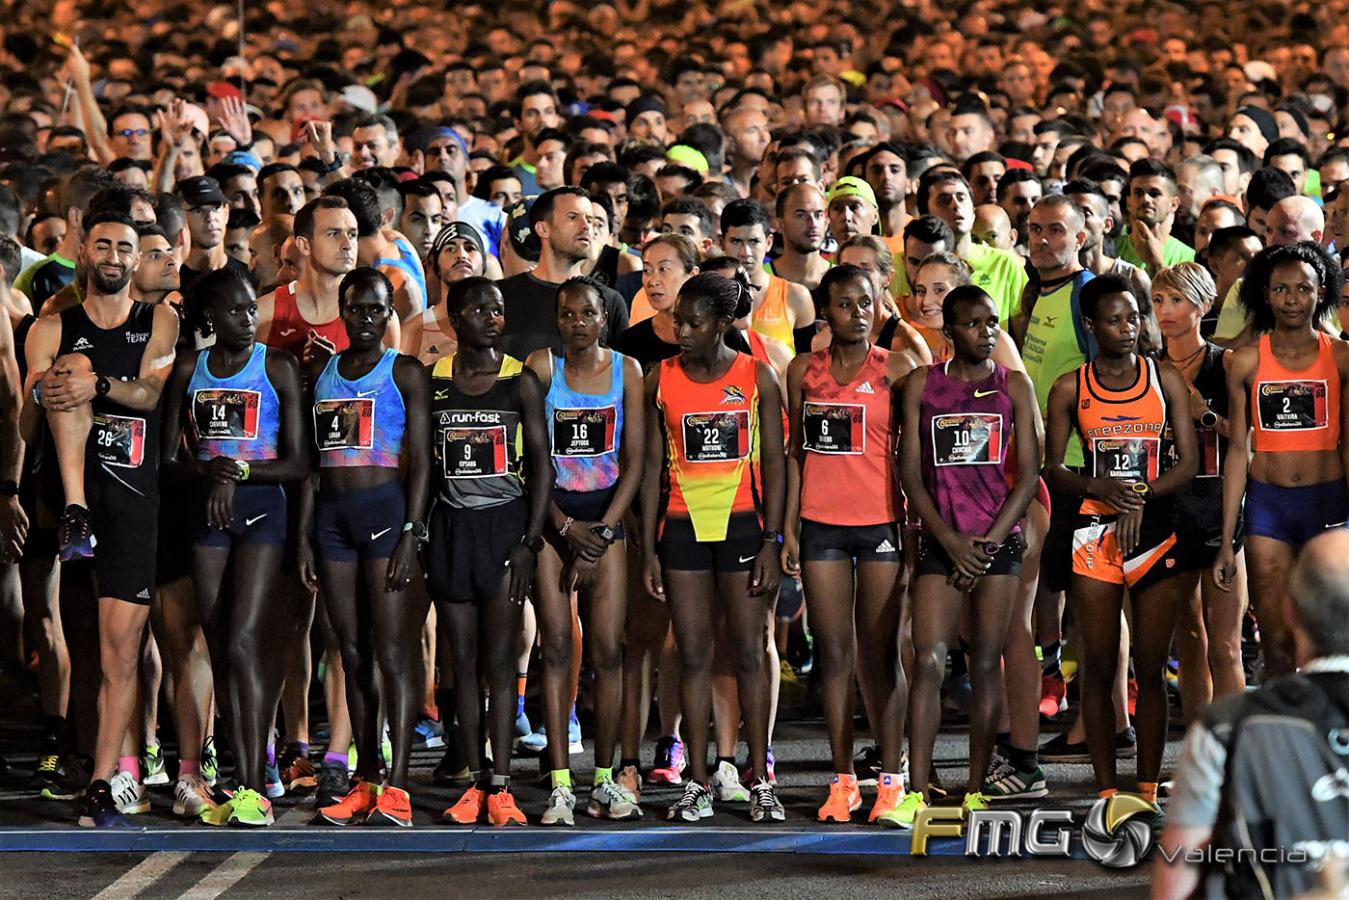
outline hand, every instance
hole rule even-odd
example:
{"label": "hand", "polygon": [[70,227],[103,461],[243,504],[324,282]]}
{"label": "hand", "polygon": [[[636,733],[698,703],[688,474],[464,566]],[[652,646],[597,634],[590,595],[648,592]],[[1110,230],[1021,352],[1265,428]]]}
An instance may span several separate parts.
{"label": "hand", "polygon": [[780,561],[783,574],[795,578],[799,578],[801,574],[799,539],[790,529],[784,536],[784,541],[780,553]]}
{"label": "hand", "polygon": [[213,100],[210,105],[212,117],[235,141],[238,146],[246,146],[252,143],[253,136],[252,127],[243,101],[237,97],[229,96]]}
{"label": "hand", "polygon": [[330,165],[336,160],[336,146],[332,138],[333,126],[330,121],[316,120],[310,120],[305,123],[301,141],[307,143],[313,147],[320,161],[326,165]]}
{"label": "hand", "polygon": [[302,582],[312,591],[317,591],[319,587],[319,581],[317,573],[316,559],[312,543],[308,538],[301,538],[299,542],[298,554],[299,572]]}
{"label": "hand", "polygon": [[159,130],[166,147],[176,151],[183,138],[188,132],[191,126],[186,116],[186,102],[180,98],[176,98],[171,101],[167,111],[160,111],[156,113],[156,126]]}
{"label": "hand", "polygon": [[651,552],[644,561],[644,583],[649,596],[660,602],[665,602],[666,598],[661,564],[655,554]]}
{"label": "hand", "polygon": [[78,83],[87,83],[90,79],[90,69],[88,61],[77,46],[72,44],[68,50],[67,56],[59,74]]}
{"label": "hand", "polygon": [[1121,511],[1144,508],[1145,503],[1144,496],[1135,492],[1132,486],[1132,482],[1109,478],[1094,478],[1091,483],[1089,493],[1106,503]]}
{"label": "hand", "polygon": [[1133,240],[1134,246],[1142,260],[1146,263],[1149,270],[1154,275],[1164,267],[1163,244],[1160,225],[1155,226],[1146,224],[1136,219],[1130,223],[1130,235]]}
{"label": "hand", "polygon": [[592,529],[603,524],[598,522],[589,522],[574,520],[563,537],[575,556],[583,556],[593,561],[598,560],[606,551],[609,545],[604,542]]}
{"label": "hand", "polygon": [[1235,554],[1230,542],[1224,540],[1224,546],[1220,549],[1212,568],[1211,573],[1216,586],[1223,591],[1231,591],[1236,573],[1236,567]]}
{"label": "hand", "polygon": [[409,530],[402,533],[394,552],[389,560],[386,572],[386,593],[396,593],[407,587],[419,570],[416,538]]}
{"label": "hand", "polygon": [[0,502],[0,560],[16,561],[22,553],[29,525],[28,518],[17,497],[5,497],[4,502]]}
{"label": "hand", "polygon": [[563,572],[561,588],[566,594],[589,587],[593,583],[597,568],[597,559],[582,555],[577,555]]}
{"label": "hand", "polygon": [[765,541],[755,559],[750,579],[749,596],[775,596],[780,584],[782,573],[780,558],[781,548],[774,542]]}
{"label": "hand", "polygon": [[940,541],[954,567],[954,571],[947,582],[958,587],[957,577],[972,580],[983,576],[991,564],[992,557],[987,550],[987,541],[985,537],[953,533],[949,538]]}
{"label": "hand", "polygon": [[1139,546],[1143,511],[1141,507],[1123,512],[1116,521],[1116,541],[1122,555],[1126,558]]}
{"label": "hand", "polygon": [[1188,399],[1189,411],[1193,419],[1197,422],[1211,409],[1208,404],[1195,388],[1191,385],[1188,392]]}
{"label": "hand", "polygon": [[98,377],[94,372],[86,370],[76,371],[54,365],[42,379],[42,398],[43,406],[50,411],[68,411],[88,403],[95,397]]}
{"label": "hand", "polygon": [[205,465],[205,477],[215,483],[228,483],[233,484],[239,482],[242,478],[242,471],[238,464],[231,458],[219,456],[211,459]]}
{"label": "hand", "polygon": [[337,348],[330,340],[316,332],[311,331],[302,352],[302,360],[306,368],[318,365],[326,365],[329,358],[336,354]]}
{"label": "hand", "polygon": [[517,544],[510,552],[507,563],[509,571],[509,596],[512,602],[522,605],[525,601],[533,578],[536,558],[532,550],[523,544]]}
{"label": "hand", "polygon": [[226,479],[213,481],[208,492],[207,503],[207,520],[210,527],[220,530],[227,530],[233,519],[233,506],[236,482]]}

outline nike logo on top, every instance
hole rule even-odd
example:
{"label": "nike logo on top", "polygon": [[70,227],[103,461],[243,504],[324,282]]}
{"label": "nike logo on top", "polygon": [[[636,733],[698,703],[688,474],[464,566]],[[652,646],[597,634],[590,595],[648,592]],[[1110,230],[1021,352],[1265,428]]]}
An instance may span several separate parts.
{"label": "nike logo on top", "polygon": [[740,557],[738,562],[742,563],[749,562],[755,559],[753,555],[749,557]]}
{"label": "nike logo on top", "polygon": [[245,526],[250,527],[268,516],[269,514],[265,513],[254,517],[245,519]]}
{"label": "nike logo on top", "polygon": [[93,344],[81,335],[76,341],[72,347],[72,351],[86,350],[93,349]]}
{"label": "nike logo on top", "polygon": [[874,390],[868,381],[864,381],[857,387],[856,392],[860,394],[875,394]]}
{"label": "nike logo on top", "polygon": [[293,328],[288,328],[284,329],[281,329],[279,333],[281,337],[286,337],[296,333],[297,329]]}
{"label": "nike logo on top", "polygon": [[363,398],[368,397],[375,394],[377,392],[377,388],[364,391],[357,391],[357,398]]}
{"label": "nike logo on top", "polygon": [[373,541],[379,540],[380,538],[389,532],[392,528],[386,528],[376,533],[372,532],[370,536],[370,540]]}
{"label": "nike logo on top", "polygon": [[988,390],[984,391],[974,390],[974,398],[981,398],[997,394],[1000,392],[996,390]]}

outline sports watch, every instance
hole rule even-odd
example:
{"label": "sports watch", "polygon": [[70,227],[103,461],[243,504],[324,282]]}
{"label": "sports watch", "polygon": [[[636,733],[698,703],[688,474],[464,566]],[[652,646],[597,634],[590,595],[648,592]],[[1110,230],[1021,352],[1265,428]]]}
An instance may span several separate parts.
{"label": "sports watch", "polygon": [[606,523],[602,523],[591,528],[592,532],[607,544],[612,544],[616,540],[617,534],[614,528]]}
{"label": "sports watch", "polygon": [[762,535],[763,542],[768,543],[773,543],[779,545],[783,544],[784,540],[784,536],[782,532],[773,530],[765,530]]}
{"label": "sports watch", "polygon": [[535,554],[542,552],[544,545],[544,540],[541,535],[537,535],[531,538],[527,534],[521,537],[520,545],[525,547]]}
{"label": "sports watch", "polygon": [[423,521],[411,521],[405,523],[402,529],[403,533],[411,533],[416,540],[421,544],[427,543],[429,539],[429,533],[427,527]]}

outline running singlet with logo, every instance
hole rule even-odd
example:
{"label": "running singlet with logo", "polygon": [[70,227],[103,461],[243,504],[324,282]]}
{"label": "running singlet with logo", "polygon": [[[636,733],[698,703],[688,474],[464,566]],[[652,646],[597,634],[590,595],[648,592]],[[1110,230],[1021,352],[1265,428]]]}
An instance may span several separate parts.
{"label": "running singlet with logo", "polygon": [[312,340],[319,339],[331,345],[335,354],[347,349],[350,343],[340,315],[327,323],[316,324],[304,319],[299,310],[296,297],[298,282],[293,281],[276,289],[273,318],[266,342],[269,346],[289,352],[303,364],[306,360],[305,350]]}
{"label": "running singlet with logo", "polygon": [[[105,397],[96,397],[90,402],[94,421],[89,436],[86,454],[86,473],[100,472],[112,477],[146,497],[158,496],[159,442],[159,411],[132,410]],[[79,353],[89,358],[94,372],[112,379],[128,381],[139,378],[142,359],[152,332],[154,306],[134,301],[125,323],[105,331],[91,321],[82,304],[61,312],[62,333],[59,354]]]}
{"label": "running singlet with logo", "polygon": [[424,366],[430,366],[443,357],[452,354],[457,346],[457,337],[448,322],[443,328],[437,316],[437,309],[433,307],[425,310],[420,314],[422,323],[419,346],[410,349]]}
{"label": "running singlet with logo", "polygon": [[253,461],[277,459],[279,452],[279,397],[266,371],[267,345],[255,344],[249,360],[237,374],[221,378],[214,376],[209,369],[209,350],[200,351],[188,388],[188,394],[196,460],[206,461],[218,456]]}
{"label": "running singlet with logo", "polygon": [[1019,255],[1014,252],[973,242],[963,257],[972,269],[972,282],[985,290],[993,300],[998,311],[1000,322],[1006,323],[1019,313],[1022,293],[1029,280],[1024,263]]}
{"label": "running singlet with logo", "polygon": [[393,368],[400,353],[389,347],[369,373],[356,380],[347,380],[339,372],[340,353],[330,359],[315,384],[313,411],[315,440],[320,451],[320,467],[365,467],[398,468],[406,425],[406,412],[402,395],[394,379]]}
{"label": "running singlet with logo", "polygon": [[873,346],[854,379],[847,384],[840,384],[831,373],[832,357],[829,348],[812,353],[803,376],[802,426],[804,450],[800,517],[819,523],[842,526],[864,526],[896,522],[901,516],[900,496],[893,463],[897,429],[893,417],[888,366],[889,351]]}
{"label": "running singlet with logo", "polygon": [[[1168,409],[1155,360],[1137,356],[1137,377],[1130,387],[1117,391],[1104,388],[1095,377],[1094,363],[1087,363],[1077,370],[1076,428],[1082,439],[1084,454],[1084,473],[1087,477],[1110,478],[1133,482],[1153,482],[1169,467],[1171,436]],[[1081,513],[1089,515],[1115,515],[1120,511],[1098,499],[1085,497],[1080,508]]]}
{"label": "running singlet with logo", "polygon": [[444,357],[435,364],[431,374],[433,447],[440,470],[440,497],[452,507],[460,509],[483,509],[500,506],[524,495],[522,407],[519,394],[519,381],[523,374],[523,365],[518,359],[503,354],[497,377],[491,388],[482,394],[470,395],[461,391],[453,381],[455,355]]}
{"label": "running singlet with logo", "polygon": [[983,381],[967,382],[949,377],[948,362],[930,366],[920,403],[920,435],[923,482],[943,520],[959,533],[976,536],[987,534],[1012,489],[1004,472],[1014,432],[1013,404],[1007,387],[1008,369],[995,362],[993,373]]}
{"label": "running singlet with logo", "polygon": [[608,489],[617,482],[619,475],[619,457],[623,427],[623,365],[625,357],[616,351],[610,351],[612,375],[606,393],[596,395],[574,391],[566,383],[564,359],[555,354],[551,354],[552,376],[545,404],[553,464],[556,476],[555,486],[559,491],[588,492]]}
{"label": "running singlet with logo", "polygon": [[[1047,415],[1049,394],[1056,380],[1063,375],[1076,369],[1088,360],[1075,322],[1074,309],[1074,293],[1093,276],[1083,270],[1049,293],[1040,295],[1030,313],[1022,351],[1027,374],[1031,379],[1042,416]],[[1064,464],[1071,468],[1080,468],[1083,464],[1082,449],[1074,434],[1070,438],[1065,454]]]}
{"label": "running singlet with logo", "polygon": [[765,289],[764,300],[751,316],[751,329],[765,336],[775,338],[789,348],[794,348],[793,326],[789,318],[788,295],[790,282],[776,275],[770,275],[769,283]]}
{"label": "running singlet with logo", "polygon": [[747,354],[737,354],[726,374],[716,382],[701,383],[688,379],[677,356],[660,363],[656,402],[662,416],[667,451],[668,487],[667,515],[690,518],[697,542],[724,541],[730,516],[735,513],[759,512],[760,502],[759,474],[760,432],[757,378],[758,361]]}
{"label": "running singlet with logo", "polygon": [[1297,371],[1288,370],[1274,357],[1268,333],[1261,337],[1258,344],[1258,361],[1250,401],[1250,419],[1253,430],[1253,448],[1255,452],[1306,451],[1333,451],[1338,447],[1340,436],[1340,380],[1330,336],[1317,330],[1319,353],[1310,367]]}

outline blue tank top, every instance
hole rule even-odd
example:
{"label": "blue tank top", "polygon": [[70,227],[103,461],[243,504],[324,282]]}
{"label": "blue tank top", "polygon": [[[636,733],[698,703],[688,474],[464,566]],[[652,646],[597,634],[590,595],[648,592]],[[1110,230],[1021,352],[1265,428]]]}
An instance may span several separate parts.
{"label": "blue tank top", "polygon": [[623,368],[625,357],[616,351],[611,351],[611,379],[608,391],[598,395],[575,392],[566,384],[564,358],[551,354],[552,376],[545,402],[557,490],[588,492],[608,489],[617,482],[619,474],[619,455],[623,426]]}
{"label": "blue tank top", "polygon": [[196,365],[188,387],[188,392],[195,445],[195,458],[204,461],[218,456],[249,461],[277,459],[279,452],[279,397],[267,374],[266,367],[267,344],[256,343],[248,361],[239,372],[231,376],[219,378],[211,374],[208,363],[209,349],[198,352]]}
{"label": "blue tank top", "polygon": [[320,452],[320,467],[398,467],[406,424],[406,412],[402,395],[394,380],[393,367],[400,353],[389,347],[370,372],[357,380],[348,380],[339,374],[339,360],[345,354],[337,354],[330,359],[315,384],[313,412],[316,444]]}
{"label": "blue tank top", "polygon": [[425,274],[417,254],[410,244],[398,237],[394,242],[399,251],[399,258],[380,258],[374,261],[374,266],[388,265],[401,269],[407,276],[419,289],[423,304],[428,305],[427,300],[428,295]]}

